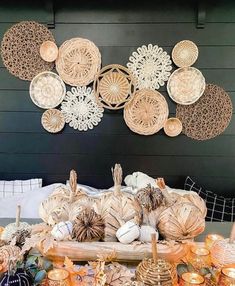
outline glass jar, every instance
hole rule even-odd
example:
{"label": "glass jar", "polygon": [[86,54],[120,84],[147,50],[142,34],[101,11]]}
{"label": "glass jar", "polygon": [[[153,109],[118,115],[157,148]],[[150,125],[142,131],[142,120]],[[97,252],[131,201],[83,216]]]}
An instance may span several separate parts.
{"label": "glass jar", "polygon": [[47,283],[48,281],[48,286],[69,286],[71,285],[70,280],[69,272],[63,269],[54,269],[48,272],[48,278]]}
{"label": "glass jar", "polygon": [[183,273],[180,279],[179,286],[195,286],[199,285],[201,286],[205,286],[205,282],[204,277],[197,273],[191,272],[186,272],[188,273]]}
{"label": "glass jar", "polygon": [[211,262],[210,253],[208,249],[204,247],[194,246],[192,246],[190,250],[189,256],[188,259],[189,261],[197,271],[204,267],[211,267]]}
{"label": "glass jar", "polygon": [[219,240],[223,240],[224,238],[224,237],[218,234],[208,234],[206,237],[205,242],[206,248],[208,248],[210,250],[212,246],[215,242]]}
{"label": "glass jar", "polygon": [[221,286],[235,286],[235,264],[233,264],[222,268],[221,273],[219,278],[219,282],[218,285]]}

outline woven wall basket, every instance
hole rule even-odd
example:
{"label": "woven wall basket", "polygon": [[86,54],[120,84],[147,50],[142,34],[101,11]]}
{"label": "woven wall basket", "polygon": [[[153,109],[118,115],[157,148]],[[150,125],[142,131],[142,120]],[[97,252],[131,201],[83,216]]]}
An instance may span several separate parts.
{"label": "woven wall basket", "polygon": [[168,93],[172,100],[179,104],[185,105],[189,105],[192,104],[198,100],[202,95],[205,89],[205,79],[201,72],[197,69],[193,67],[189,67],[185,68],[180,68],[174,71],[171,75],[168,81],[167,85],[167,89]]}
{"label": "woven wall basket", "polygon": [[54,108],[60,104],[63,100],[65,96],[66,90],[65,84],[57,74],[52,72],[42,72],[33,78],[30,85],[30,96],[34,104],[41,108],[45,109],[49,109]]}
{"label": "woven wall basket", "polygon": [[105,67],[100,71],[96,78],[94,82],[94,89],[96,97],[103,107],[110,109],[121,109],[130,101],[134,94],[136,90],[135,86],[135,82],[128,69],[123,66],[117,64],[113,64]]}
{"label": "woven wall basket", "polygon": [[185,40],[178,42],[174,47],[172,51],[172,58],[174,63],[179,67],[188,67],[194,64],[196,61],[198,57],[198,48],[195,43],[189,40]]}
{"label": "woven wall basket", "polygon": [[94,79],[101,66],[101,55],[98,48],[94,43],[86,39],[80,38],[73,38],[66,41],[60,46],[59,50],[59,54],[56,61],[56,69],[60,76],[64,81],[66,83],[73,86],[85,86],[92,82]]}
{"label": "woven wall basket", "polygon": [[1,45],[1,53],[2,59],[4,64],[11,74],[23,80],[32,80],[34,76],[41,72],[46,71],[52,70],[54,64],[46,62],[41,58],[39,53],[41,44],[45,41],[49,40],[55,42],[54,38],[51,32],[43,25],[36,22],[30,21],[23,21],[12,26],[4,35]]}
{"label": "woven wall basket", "polygon": [[41,118],[41,122],[44,129],[51,133],[56,133],[60,131],[64,128],[65,122],[64,116],[63,115],[61,111],[56,109],[47,109],[43,114]]}
{"label": "woven wall basket", "polygon": [[189,106],[177,105],[176,115],[181,121],[183,125],[183,133],[189,137],[198,140],[205,140],[210,139],[217,136],[223,132],[227,127],[232,117],[232,111],[233,109],[231,100],[228,94],[220,87],[216,85],[212,84],[207,84],[205,91],[202,97],[195,103]]}
{"label": "woven wall basket", "polygon": [[143,89],[136,92],[135,96],[131,102],[125,106],[124,111],[124,119],[127,125],[132,131],[142,135],[151,135],[158,132],[163,126],[168,117],[169,112],[167,103],[164,97],[158,92],[147,89]]}

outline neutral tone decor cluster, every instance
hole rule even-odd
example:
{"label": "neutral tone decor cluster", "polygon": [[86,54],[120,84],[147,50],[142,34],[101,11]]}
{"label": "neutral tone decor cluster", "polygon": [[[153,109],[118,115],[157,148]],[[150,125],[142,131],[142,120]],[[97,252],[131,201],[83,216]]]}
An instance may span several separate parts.
{"label": "neutral tone decor cluster", "polygon": [[51,133],[55,133],[59,132],[63,129],[65,124],[65,120],[63,115],[61,111],[56,109],[47,109],[43,114],[41,120],[42,125],[44,129]]}
{"label": "neutral tone decor cluster", "polygon": [[207,84],[205,91],[202,97],[195,103],[189,106],[177,105],[176,115],[181,121],[183,125],[183,133],[189,137],[198,140],[205,140],[213,138],[217,136],[223,132],[227,127],[231,121],[233,108],[231,100],[228,94],[220,87],[216,85],[212,84]]}
{"label": "neutral tone decor cluster", "polygon": [[174,71],[171,75],[167,83],[167,90],[169,95],[172,100],[179,104],[184,105],[190,105],[197,101],[202,95],[205,89],[205,79],[201,72],[197,69],[193,67],[188,67],[184,68],[180,68]]}
{"label": "neutral tone decor cluster", "polygon": [[66,90],[65,84],[57,74],[52,72],[43,72],[34,77],[30,85],[30,96],[35,105],[36,105],[41,108],[46,109],[54,108],[58,106],[63,100],[65,96]]}
{"label": "neutral tone decor cluster", "polygon": [[102,107],[97,104],[94,94],[93,90],[89,87],[71,87],[71,91],[67,91],[65,98],[61,105],[61,110],[65,118],[65,122],[69,124],[69,126],[80,131],[86,131],[89,129],[93,129],[93,127],[98,125],[101,120],[104,111]]}
{"label": "neutral tone decor cluster", "polygon": [[132,131],[142,135],[150,135],[156,133],[163,127],[165,122],[168,117],[169,112],[167,103],[164,97],[158,91],[154,91],[149,89],[143,89],[138,91],[137,91],[133,99],[129,104],[125,106],[124,111],[124,119],[127,125]]}
{"label": "neutral tone decor cluster", "polygon": [[172,51],[172,59],[176,66],[181,67],[188,67],[193,65],[196,61],[198,57],[199,51],[198,53],[198,48],[195,43],[189,40],[185,40],[178,42],[174,47]]}
{"label": "neutral tone decor cluster", "polygon": [[23,21],[12,26],[4,35],[1,45],[1,56],[4,64],[11,74],[23,80],[31,80],[38,74],[44,71],[52,70],[53,66],[53,63],[48,63],[42,59],[39,52],[41,44],[45,41],[49,40],[55,42],[54,38],[51,32],[43,25],[33,21]]}
{"label": "neutral tone decor cluster", "polygon": [[61,78],[65,81],[64,82],[72,86],[83,86],[87,85],[93,81],[97,73],[100,69],[101,65],[101,56],[99,50],[95,44],[88,39],[78,38],[73,38],[66,41],[60,46],[59,50],[59,54],[56,61],[56,69]]}
{"label": "neutral tone decor cluster", "polygon": [[109,65],[101,69],[99,73],[98,73],[94,82],[94,89],[97,99],[101,104],[104,107],[108,109],[121,109],[131,100],[134,95],[136,90],[135,86],[135,82],[129,71],[126,67],[120,65],[115,64]]}
{"label": "neutral tone decor cluster", "polygon": [[129,59],[127,66],[137,81],[137,88],[141,89],[145,88],[154,90],[158,89],[165,84],[169,77],[172,69],[170,56],[160,47],[156,45],[149,44],[148,46],[143,45],[142,47],[137,48],[137,51],[133,52]]}

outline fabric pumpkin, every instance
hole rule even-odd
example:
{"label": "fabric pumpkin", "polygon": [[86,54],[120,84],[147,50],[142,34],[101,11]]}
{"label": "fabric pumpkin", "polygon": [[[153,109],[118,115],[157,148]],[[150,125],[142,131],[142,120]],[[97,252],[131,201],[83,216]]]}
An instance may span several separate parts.
{"label": "fabric pumpkin", "polygon": [[29,286],[33,285],[33,280],[31,275],[27,273],[22,269],[18,269],[14,274],[11,274],[7,272],[5,272],[0,281],[0,286],[19,286],[23,285],[25,286]]}

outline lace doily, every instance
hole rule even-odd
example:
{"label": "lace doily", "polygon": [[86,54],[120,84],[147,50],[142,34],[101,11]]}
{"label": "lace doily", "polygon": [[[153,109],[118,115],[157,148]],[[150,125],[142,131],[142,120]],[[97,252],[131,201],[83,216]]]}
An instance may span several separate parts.
{"label": "lace doily", "polygon": [[41,122],[44,129],[51,133],[56,133],[60,131],[64,128],[65,122],[64,116],[63,115],[61,111],[56,109],[49,109],[44,112],[41,119]]}
{"label": "lace doily", "polygon": [[55,108],[57,106],[63,101],[66,92],[66,88],[64,83],[57,74],[56,74],[52,72],[43,72],[34,77],[30,85],[30,96],[35,105],[39,106],[40,108],[47,109]]}
{"label": "lace doily", "polygon": [[49,40],[55,42],[54,38],[51,32],[43,25],[36,22],[30,21],[23,21],[12,26],[4,35],[1,45],[1,53],[2,59],[4,64],[11,74],[23,80],[32,80],[34,76],[44,71],[52,70],[54,64],[44,61],[40,56],[39,50],[41,45],[44,41]]}
{"label": "lace doily", "polygon": [[89,129],[93,129],[94,126],[97,126],[103,116],[103,108],[98,105],[95,98],[94,94],[91,88],[81,87],[71,87],[71,91],[67,91],[65,98],[61,106],[61,110],[65,118],[65,122],[70,124],[68,125],[80,131],[86,131]]}
{"label": "lace doily", "polygon": [[202,97],[195,103],[189,106],[177,105],[176,115],[181,121],[183,125],[183,133],[189,137],[198,140],[205,140],[210,139],[217,136],[223,132],[227,127],[232,117],[232,111],[233,109],[231,100],[228,94],[220,87],[216,85],[212,84],[207,84],[205,91]]}
{"label": "lace doily", "polygon": [[194,64],[196,61],[198,57],[198,48],[195,43],[189,40],[184,40],[179,42],[174,46],[174,47],[172,51],[172,59],[176,66],[177,65],[179,67],[188,67]]}
{"label": "lace doily", "polygon": [[67,84],[77,86],[83,86],[87,85],[93,81],[97,73],[100,69],[101,65],[101,55],[96,45],[92,42],[86,39],[80,38],[73,38],[66,41],[61,45],[59,49],[59,53],[58,57],[56,61],[56,67],[57,71],[61,77]]}
{"label": "lace doily", "polygon": [[170,56],[160,47],[156,45],[149,44],[148,46],[143,45],[143,46],[138,48],[136,52],[133,52],[129,59],[127,66],[137,81],[137,88],[141,89],[146,88],[154,90],[158,89],[165,84],[165,81],[167,81],[170,75],[170,72],[172,69]]}
{"label": "lace doily", "polygon": [[134,80],[130,74],[127,68],[120,65],[115,64],[113,65],[109,65],[103,68],[97,76],[94,82],[94,88],[95,94],[97,98],[103,107],[110,109],[119,109],[123,108],[128,101],[132,98],[134,94],[136,89]]}
{"label": "lace doily", "polygon": [[189,67],[185,68],[180,68],[174,71],[170,77],[167,84],[167,89],[168,93],[172,100],[179,104],[185,105],[189,105],[197,101],[202,95],[205,89],[205,85],[206,85],[204,76],[202,74],[199,70],[193,67]]}
{"label": "lace doily", "polygon": [[157,91],[147,89],[143,89],[136,92],[134,98],[125,106],[124,111],[124,119],[127,125],[132,131],[142,135],[150,135],[158,132],[163,126],[168,117],[169,112],[167,103],[164,97]]}

